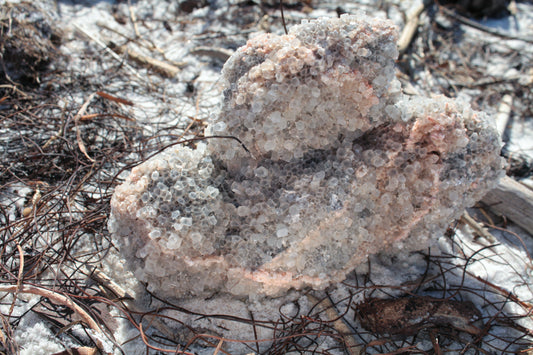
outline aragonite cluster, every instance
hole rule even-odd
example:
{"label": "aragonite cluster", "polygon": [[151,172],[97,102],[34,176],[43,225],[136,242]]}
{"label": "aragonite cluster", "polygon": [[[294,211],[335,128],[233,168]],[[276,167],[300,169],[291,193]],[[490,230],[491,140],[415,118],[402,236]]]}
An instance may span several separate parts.
{"label": "aragonite cluster", "polygon": [[468,207],[472,205],[493,187],[502,173],[499,138],[488,117],[462,104],[443,97],[405,97],[395,76],[397,30],[389,21],[368,19],[360,15],[309,21],[293,27],[287,35],[262,34],[251,39],[228,60],[221,73],[225,84],[223,108],[206,129],[206,139],[193,148],[178,146],[172,147],[134,168],[125,182],[114,192],[109,227],[137,278],[147,283],[150,290],[164,297],[210,297],[218,293],[240,296],[278,296],[292,289],[314,288],[321,289],[341,280],[371,254],[424,248]]}

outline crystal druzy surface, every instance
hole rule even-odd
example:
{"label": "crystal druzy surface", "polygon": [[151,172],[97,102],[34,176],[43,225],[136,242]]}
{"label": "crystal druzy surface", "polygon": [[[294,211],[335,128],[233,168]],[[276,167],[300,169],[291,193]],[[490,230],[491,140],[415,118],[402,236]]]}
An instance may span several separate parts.
{"label": "crystal druzy surface", "polygon": [[313,288],[321,289],[341,280],[370,254],[381,252],[395,253],[424,248],[469,206],[474,205],[501,177],[500,139],[485,113],[473,112],[467,105],[442,97],[408,97],[403,95],[395,74],[397,31],[389,21],[367,19],[363,16],[343,16],[339,18],[313,20],[293,27],[288,35],[261,34],[251,39],[228,60],[221,75],[225,82],[224,103],[220,113],[209,123],[206,135],[237,137],[249,150],[233,139],[213,138],[199,143],[195,149],[179,146],[170,148],[133,169],[126,182],[117,188],[113,197],[109,228],[138,279],[147,283],[150,290],[166,297],[212,296],[217,293],[228,293],[237,296],[257,295],[278,296],[291,289]]}

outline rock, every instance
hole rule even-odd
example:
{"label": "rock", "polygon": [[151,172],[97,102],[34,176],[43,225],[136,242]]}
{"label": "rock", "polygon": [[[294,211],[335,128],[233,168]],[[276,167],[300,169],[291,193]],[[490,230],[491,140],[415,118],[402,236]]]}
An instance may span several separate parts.
{"label": "rock", "polygon": [[465,104],[445,98],[404,97],[394,74],[397,33],[391,22],[344,15],[339,18],[313,20],[292,28],[287,36],[259,35],[238,50],[225,64],[222,74],[226,86],[224,104],[219,115],[209,123],[206,135],[237,137],[243,144],[228,138],[210,138],[195,148],[173,147],[134,168],[124,184],[117,188],[112,199],[109,227],[135,274],[153,292],[163,297],[210,297],[218,293],[236,296],[280,296],[292,289],[321,289],[341,280],[371,254],[386,251],[394,253],[426,248],[466,207],[471,206],[494,186],[503,173],[499,137],[489,118],[485,114],[473,111]]}

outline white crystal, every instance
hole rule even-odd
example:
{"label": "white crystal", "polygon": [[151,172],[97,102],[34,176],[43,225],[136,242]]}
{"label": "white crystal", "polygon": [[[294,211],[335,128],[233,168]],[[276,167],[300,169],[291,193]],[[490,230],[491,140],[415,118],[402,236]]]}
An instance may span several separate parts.
{"label": "white crystal", "polygon": [[307,288],[324,289],[332,283],[341,281],[354,266],[366,262],[368,255],[380,252],[396,253],[425,248],[455,218],[493,186],[501,174],[500,141],[486,114],[473,112],[465,104],[441,97],[403,97],[394,69],[397,32],[389,21],[367,19],[363,16],[343,16],[339,18],[317,19],[291,28],[289,35],[258,34],[227,61],[221,74],[225,87],[225,101],[218,116],[207,123],[206,135],[232,136],[238,139],[211,139],[198,143],[196,149],[183,146],[169,148],[133,169],[129,178],[117,188],[112,199],[109,229],[136,276],[159,296],[173,298],[203,298],[230,293],[238,297],[277,296],[290,290]]}

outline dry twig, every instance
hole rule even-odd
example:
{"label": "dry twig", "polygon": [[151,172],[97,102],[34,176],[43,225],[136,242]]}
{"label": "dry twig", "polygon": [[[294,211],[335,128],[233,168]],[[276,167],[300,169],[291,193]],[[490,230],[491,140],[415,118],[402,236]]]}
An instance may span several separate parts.
{"label": "dry twig", "polygon": [[118,54],[123,55],[142,66],[150,68],[166,77],[171,78],[176,76],[179,72],[180,68],[176,66],[144,55],[130,49],[125,46],[116,46],[114,43],[110,42],[106,45]]}
{"label": "dry twig", "polygon": [[426,7],[425,1],[418,5],[409,10],[409,11],[406,23],[400,35],[398,42],[398,46],[400,57],[406,51],[414,36],[417,31],[419,19],[419,17]]}
{"label": "dry twig", "polygon": [[[28,285],[0,285],[0,292],[13,293],[13,294],[20,293],[25,293],[32,294],[48,298],[52,301],[65,306],[71,309],[78,314],[83,321],[93,330],[97,333],[103,334],[101,327],[97,323],[82,307],[77,304],[69,297],[56,291],[43,288],[38,286]],[[97,338],[93,339],[100,349],[104,348],[102,342]]]}

